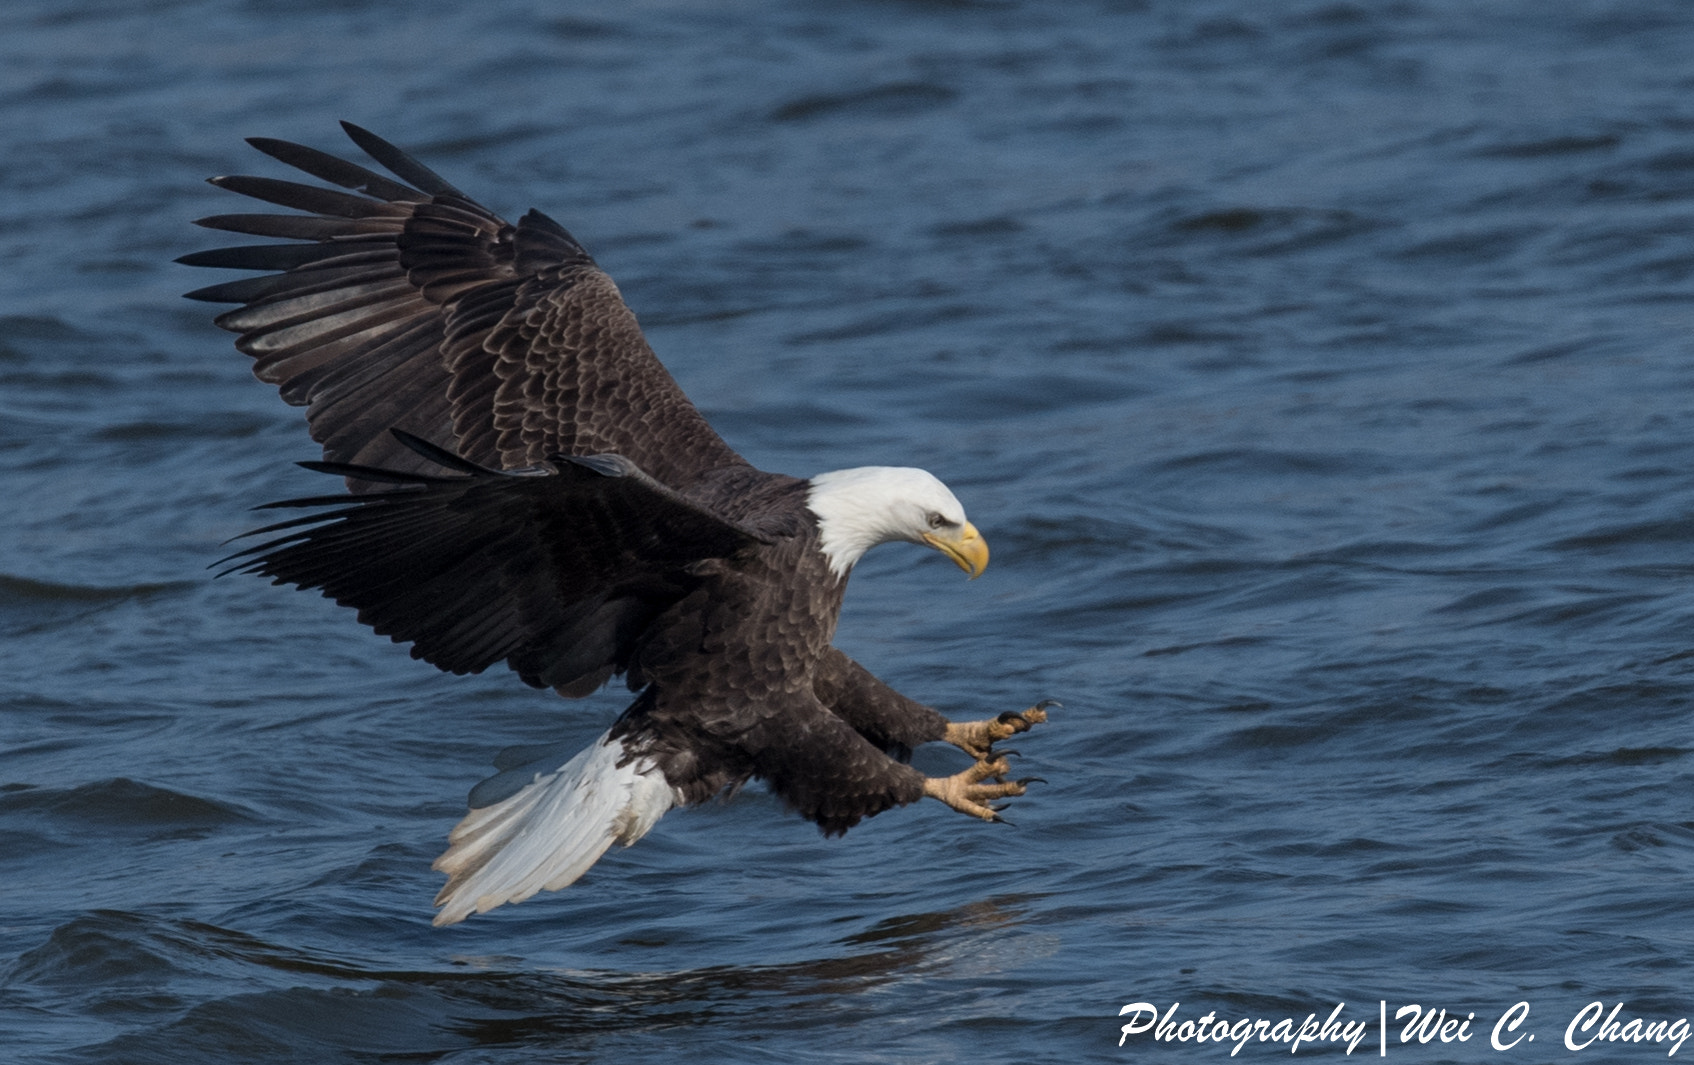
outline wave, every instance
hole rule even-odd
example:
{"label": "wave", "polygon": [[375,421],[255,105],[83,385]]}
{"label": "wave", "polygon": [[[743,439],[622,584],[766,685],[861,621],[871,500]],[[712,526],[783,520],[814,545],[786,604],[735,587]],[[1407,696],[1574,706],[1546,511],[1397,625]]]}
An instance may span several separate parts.
{"label": "wave", "polygon": [[0,607],[33,603],[110,603],[182,590],[194,587],[192,582],[157,582],[107,586],[81,585],[39,580],[0,573]]}
{"label": "wave", "polygon": [[38,787],[25,784],[12,784],[0,789],[0,818],[28,815],[58,819],[83,827],[124,828],[211,828],[256,820],[255,815],[236,806],[122,777],[118,777],[65,788]]}

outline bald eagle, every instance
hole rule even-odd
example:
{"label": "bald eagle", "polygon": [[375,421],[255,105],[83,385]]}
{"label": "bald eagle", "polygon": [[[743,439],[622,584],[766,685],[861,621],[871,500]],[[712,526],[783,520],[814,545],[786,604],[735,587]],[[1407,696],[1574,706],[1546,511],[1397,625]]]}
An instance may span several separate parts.
{"label": "bald eagle", "polygon": [[[359,620],[445,671],[465,675],[504,661],[528,684],[578,698],[621,674],[636,698],[604,735],[574,757],[550,748],[504,751],[434,866],[450,877],[436,899],[438,926],[571,884],[614,843],[633,844],[672,806],[696,804],[758,778],[826,834],[841,834],[865,817],[930,796],[971,817],[999,821],[997,801],[1026,793],[995,743],[1045,720],[1049,704],[960,724],[897,692],[831,645],[849,572],[871,546],[899,540],[935,548],[974,578],[988,562],[988,548],[951,491],[925,470],[895,467],[846,468],[805,479],[758,471],[717,436],[654,355],[615,286],[565,228],[533,209],[512,226],[387,141],[345,122],[349,138],[394,177],[296,143],[254,137],[254,148],[334,187],[249,176],[214,177],[213,185],[302,213],[232,213],[199,220],[201,227],[287,241],[220,248],[182,257],[188,265],[263,272],[190,292],[191,299],[240,305],[215,319],[289,404],[302,405],[325,458],[302,465],[345,478],[346,493],[269,504],[309,512],[249,534],[270,537],[226,559],[227,570],[256,573],[356,608]],[[912,748],[936,740],[958,745],[976,762],[956,775],[929,778],[906,763]]]}

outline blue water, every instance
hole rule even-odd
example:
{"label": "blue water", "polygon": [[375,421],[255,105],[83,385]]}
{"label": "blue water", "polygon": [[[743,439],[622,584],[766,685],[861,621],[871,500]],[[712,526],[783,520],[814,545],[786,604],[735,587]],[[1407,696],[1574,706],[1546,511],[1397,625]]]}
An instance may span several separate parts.
{"label": "blue water", "polygon": [[[1401,1061],[1569,1061],[1565,1027],[1590,1001],[1665,1022],[1694,1011],[1694,7],[1686,3],[800,2],[586,4],[11,0],[0,12],[0,1034],[7,1060],[62,1063],[374,1063],[1227,1060],[1232,1043],[1118,1042],[1121,1006],[1148,1001],[1180,1021],[1328,1017],[1371,1025],[1358,1056],[1379,1052],[1378,1016],[1412,1003],[1471,1019],[1468,1040],[1386,1041]],[[169,260],[219,241],[189,220],[243,207],[204,176],[279,171],[240,138],[278,136],[343,151],[337,118],[372,127],[509,217],[535,205],[569,225],[619,282],[661,356],[731,444],[764,468],[799,474],[870,462],[925,465],[950,482],[995,550],[987,576],[969,585],[931,552],[881,547],[855,575],[838,643],[895,685],[964,718],[1060,698],[1053,722],[1015,744],[1040,785],[991,827],[923,803],[826,841],[762,790],[673,816],[569,890],[435,931],[429,864],[500,747],[597,735],[628,695],[565,704],[501,671],[463,680],[435,673],[318,598],[206,571],[262,501],[321,490],[303,426],[181,292],[217,279]],[[1660,1061],[1669,1045],[1593,1042],[1582,1061]],[[1491,1027],[1517,1001],[1537,1041],[1495,1052]],[[1289,1053],[1270,1041],[1243,1046],[1238,1061]],[[931,773],[961,767],[941,751],[918,756]]]}

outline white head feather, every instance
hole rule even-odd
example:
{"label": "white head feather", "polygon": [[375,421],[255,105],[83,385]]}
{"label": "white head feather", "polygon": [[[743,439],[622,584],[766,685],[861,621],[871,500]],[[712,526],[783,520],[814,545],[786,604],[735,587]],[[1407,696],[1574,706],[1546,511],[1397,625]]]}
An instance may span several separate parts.
{"label": "white head feather", "polygon": [[867,550],[879,544],[894,541],[926,543],[925,535],[942,526],[957,528],[967,524],[963,508],[951,491],[937,478],[923,469],[904,467],[860,467],[824,473],[811,478],[807,506],[817,518],[822,549],[835,576],[843,578]]}

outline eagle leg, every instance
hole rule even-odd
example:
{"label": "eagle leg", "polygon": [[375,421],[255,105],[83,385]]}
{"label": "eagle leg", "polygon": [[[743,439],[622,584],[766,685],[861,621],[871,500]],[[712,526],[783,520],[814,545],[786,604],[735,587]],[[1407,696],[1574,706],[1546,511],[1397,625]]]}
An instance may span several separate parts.
{"label": "eagle leg", "polygon": [[995,718],[971,722],[951,722],[947,724],[944,740],[960,748],[980,762],[994,758],[993,743],[1028,730],[1034,725],[1047,722],[1047,709],[1059,707],[1059,703],[1053,700],[1045,700],[1035,706],[1021,712],[1007,711]]}
{"label": "eagle leg", "polygon": [[[996,808],[988,804],[992,800],[1024,795],[1028,783],[1036,782],[1037,778],[1026,778],[1010,782],[1005,779],[1010,767],[1006,755],[1001,755],[991,760],[980,761],[968,769],[949,777],[930,777],[924,779],[924,795],[938,799],[959,812],[991,822],[1003,822]],[[999,783],[982,783],[991,776]]]}

